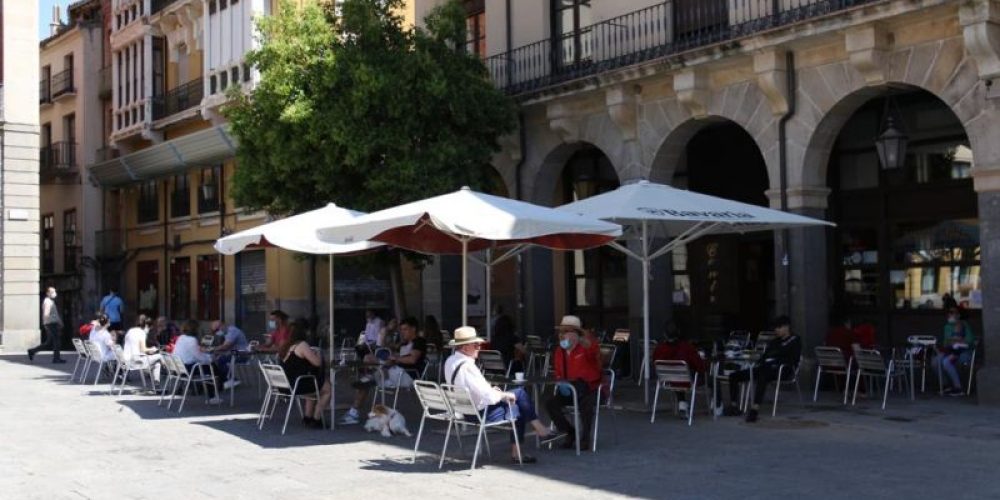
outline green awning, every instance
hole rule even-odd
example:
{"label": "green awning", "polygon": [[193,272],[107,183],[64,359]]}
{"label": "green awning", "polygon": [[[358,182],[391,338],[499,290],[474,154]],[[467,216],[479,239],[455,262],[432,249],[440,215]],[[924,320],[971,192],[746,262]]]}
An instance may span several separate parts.
{"label": "green awning", "polygon": [[103,187],[117,187],[137,182],[157,179],[181,173],[193,167],[211,166],[235,155],[236,149],[236,140],[229,134],[228,125],[221,125],[182,136],[117,158],[96,163],[88,167],[90,176]]}

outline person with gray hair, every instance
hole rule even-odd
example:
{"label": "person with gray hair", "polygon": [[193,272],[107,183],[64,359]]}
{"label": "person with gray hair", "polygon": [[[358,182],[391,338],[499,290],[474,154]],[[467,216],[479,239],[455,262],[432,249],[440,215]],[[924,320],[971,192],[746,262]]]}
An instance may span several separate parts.
{"label": "person with gray hair", "polygon": [[55,288],[51,286],[47,288],[45,297],[42,303],[42,322],[45,338],[39,345],[26,351],[31,363],[36,353],[44,349],[51,349],[53,353],[52,363],[58,364],[67,363],[61,357],[60,353],[61,343],[61,331],[63,327],[63,323],[55,300],[57,296],[57,292]]}

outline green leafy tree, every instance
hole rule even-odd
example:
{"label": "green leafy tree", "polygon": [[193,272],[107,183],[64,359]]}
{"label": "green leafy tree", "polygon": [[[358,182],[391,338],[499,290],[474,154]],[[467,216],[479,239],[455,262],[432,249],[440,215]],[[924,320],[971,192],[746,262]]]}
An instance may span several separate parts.
{"label": "green leafy tree", "polygon": [[239,142],[237,170],[232,181],[232,197],[241,206],[278,213],[292,213],[312,209],[332,200],[341,206],[370,211],[454,190],[465,184],[481,189],[489,185],[489,159],[499,148],[498,137],[513,130],[516,106],[491,84],[482,61],[461,51],[465,40],[464,9],[454,0],[435,9],[425,20],[426,28],[407,28],[399,14],[403,0],[346,0],[338,17],[329,4],[306,2],[302,7],[285,1],[276,15],[259,21],[261,48],[248,55],[248,61],[262,73],[258,87],[248,95],[235,94],[225,113]]}
{"label": "green leafy tree", "polygon": [[[283,2],[276,15],[259,20],[260,48],[247,56],[247,61],[260,71],[261,79],[252,93],[231,92],[231,103],[224,110],[239,145],[231,195],[238,205],[277,214],[292,214],[316,208],[332,201],[343,207],[372,211],[458,189],[465,184],[479,190],[491,185],[490,158],[499,149],[498,138],[514,129],[516,106],[491,84],[482,61],[462,51],[466,39],[464,10],[456,0],[434,9],[425,20],[425,28],[407,28],[400,16],[403,0],[345,0],[339,17],[329,1]],[[357,265],[389,265],[399,316],[404,312],[399,254],[391,253]]]}

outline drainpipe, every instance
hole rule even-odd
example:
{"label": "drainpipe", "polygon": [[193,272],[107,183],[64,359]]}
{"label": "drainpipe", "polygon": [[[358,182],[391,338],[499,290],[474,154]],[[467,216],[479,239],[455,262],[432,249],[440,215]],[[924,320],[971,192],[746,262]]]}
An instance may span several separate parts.
{"label": "drainpipe", "polygon": [[[796,90],[797,82],[795,72],[795,63],[793,51],[787,51],[786,56],[786,99],[788,107],[787,112],[779,119],[779,149],[780,207],[782,211],[788,211],[787,176],[787,124],[796,112]],[[790,233],[789,229],[783,229],[781,234],[783,255],[781,257],[781,262],[783,269],[780,275],[782,279],[780,286],[784,298],[783,302],[785,314],[790,314],[790,306],[791,284],[790,276],[791,264],[788,254]]]}
{"label": "drainpipe", "polygon": [[507,56],[506,65],[506,78],[508,87],[513,81],[512,68],[513,70],[513,62],[510,56],[513,49],[512,38],[512,0],[506,0],[505,5],[506,42],[506,52]]}

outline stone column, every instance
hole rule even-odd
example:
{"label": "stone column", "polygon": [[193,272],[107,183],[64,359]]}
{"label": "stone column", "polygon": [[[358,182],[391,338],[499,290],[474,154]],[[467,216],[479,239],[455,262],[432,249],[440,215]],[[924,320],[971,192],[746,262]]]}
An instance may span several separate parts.
{"label": "stone column", "polygon": [[[786,304],[782,302],[784,290],[776,290],[776,296],[779,300],[778,313],[787,312],[792,322],[792,330],[803,339],[806,354],[815,346],[823,344],[829,323],[829,291],[827,254],[830,229],[827,225],[787,230],[787,242],[783,241],[785,231],[775,231],[776,283],[782,284],[782,273],[787,276],[789,287]],[[827,197],[830,189],[818,187],[789,187],[788,192],[788,206],[790,212],[822,220],[826,219]],[[779,198],[779,193],[771,191],[772,207]]]}
{"label": "stone column", "polygon": [[1000,359],[1000,169],[984,169],[975,172],[975,186],[977,190],[980,232],[981,258],[982,321],[983,331],[975,333],[981,337],[977,355],[981,368],[977,374],[975,383],[976,393],[979,403],[996,405],[1000,404],[1000,366],[992,361]]}

